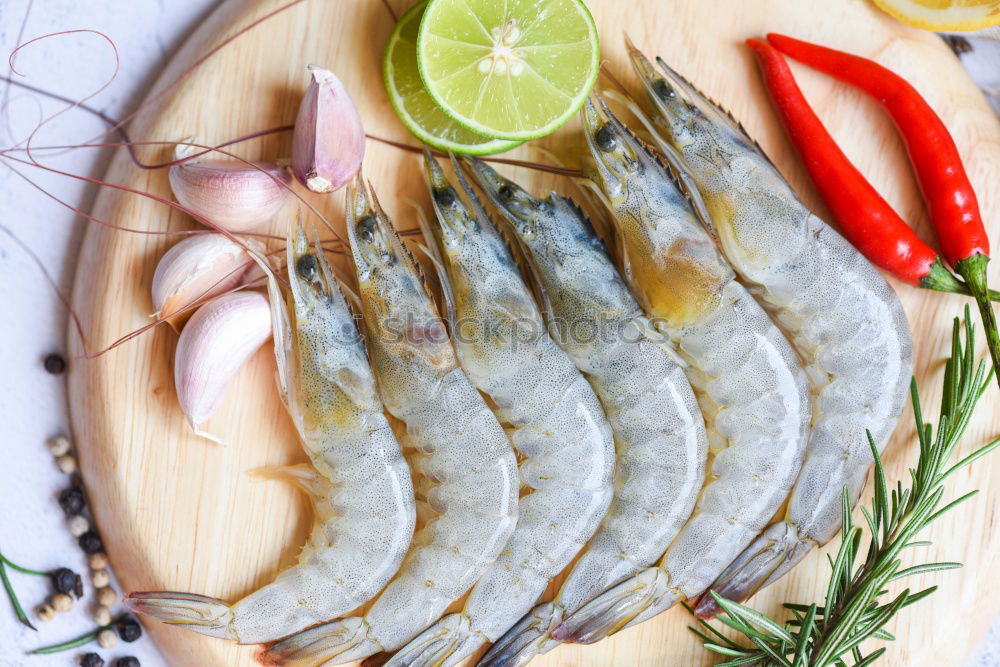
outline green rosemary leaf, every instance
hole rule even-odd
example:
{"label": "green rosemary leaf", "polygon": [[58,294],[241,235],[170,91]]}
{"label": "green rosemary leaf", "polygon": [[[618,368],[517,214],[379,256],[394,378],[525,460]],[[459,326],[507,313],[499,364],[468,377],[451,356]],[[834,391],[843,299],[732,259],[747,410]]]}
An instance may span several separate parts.
{"label": "green rosemary leaf", "polygon": [[792,667],[791,663],[780,653],[772,647],[765,641],[751,636],[751,641],[763,652],[769,656],[775,663],[784,667]]}
{"label": "green rosemary leaf", "polygon": [[720,654],[735,657],[742,657],[748,655],[748,649],[735,649],[717,644],[711,643],[707,643],[703,646],[707,649]]}
{"label": "green rosemary leaf", "polygon": [[[880,628],[872,633],[872,638],[880,639],[886,641],[895,641],[896,637],[891,633],[890,633],[883,628]],[[911,603],[909,601],[903,606],[906,606]]]}
{"label": "green rosemary leaf", "polygon": [[[682,605],[695,620],[699,625],[716,637],[714,640],[710,639],[708,641],[713,642],[720,641],[733,648],[742,648],[737,644],[714,628],[713,626],[703,619],[696,617],[690,605],[683,601]],[[693,631],[698,632],[693,628],[689,628]]]}
{"label": "green rosemary leaf", "polygon": [[[874,475],[875,485],[875,492],[873,500],[874,518],[877,525],[881,525],[883,529],[882,539],[884,543],[889,537],[889,515],[890,507],[886,485],[885,473],[877,447],[870,431],[866,431],[868,442],[873,456],[875,471]],[[872,530],[872,537],[878,536],[878,530]]]}
{"label": "green rosemary leaf", "polygon": [[127,613],[122,613],[114,618],[109,624],[97,627],[97,628],[76,638],[52,645],[35,649],[28,653],[33,655],[50,654],[66,651],[84,646],[96,640],[99,633],[104,630],[111,628],[117,623],[126,617]]}
{"label": "green rosemary leaf", "polygon": [[905,577],[928,572],[948,570],[961,568],[963,564],[956,562],[942,562],[938,563],[933,563],[917,565],[898,571],[889,581],[897,580]]}
{"label": "green rosemary leaf", "polygon": [[926,589],[915,594],[910,595],[909,598],[904,606],[908,606],[928,596],[937,590],[938,587],[936,586],[931,586]]}
{"label": "green rosemary leaf", "polygon": [[939,475],[937,482],[940,483],[949,477],[958,470],[967,466],[976,460],[990,453],[1000,445],[1000,439],[999,437],[986,445],[976,450],[964,458],[947,470]]}
{"label": "green rosemary leaf", "polygon": [[696,628],[692,626],[688,626],[688,630],[694,634],[702,641],[704,646],[707,648],[711,645],[716,645],[714,640],[710,637]]}
{"label": "green rosemary leaf", "polygon": [[769,638],[751,626],[732,616],[728,612],[724,614],[718,614],[715,618],[721,623],[735,630],[750,639],[754,637]]}
{"label": "green rosemary leaf", "polygon": [[840,655],[859,646],[862,642],[869,638],[902,608],[909,595],[909,590],[904,590],[900,595],[878,613],[873,616],[867,623],[860,625],[858,630],[841,644],[838,655]]}
{"label": "green rosemary leaf", "polygon": [[792,642],[792,637],[782,626],[766,615],[742,604],[721,597],[715,591],[710,590],[711,596],[729,617],[736,620],[746,626],[758,626],[772,633],[773,637],[769,637],[759,632],[753,634],[762,639],[779,639]]}
{"label": "green rosemary leaf", "polygon": [[761,662],[764,656],[758,651],[755,652],[744,657],[721,663],[720,663],[715,667],[737,667],[748,664],[756,664]]}
{"label": "green rosemary leaf", "polygon": [[854,667],[866,667],[874,662],[878,659],[888,650],[884,647],[878,649],[869,655],[863,660],[855,664]]}
{"label": "green rosemary leaf", "polygon": [[800,631],[796,639],[794,656],[796,656],[792,667],[807,667],[809,654],[809,641],[814,628],[817,606],[814,604],[810,605],[802,622]]}
{"label": "green rosemary leaf", "polygon": [[25,568],[14,563],[1,553],[0,554],[0,563],[2,563],[14,570],[21,573],[30,575],[48,577],[50,573],[41,571]]}
{"label": "green rosemary leaf", "polygon": [[978,494],[978,490],[973,490],[952,501],[926,518],[924,524],[925,525],[930,523],[945,513],[962,503]]}
{"label": "green rosemary leaf", "polygon": [[[849,534],[844,531],[841,546],[832,565],[832,572],[825,600],[825,607],[829,609],[835,608],[839,597],[839,586],[842,581],[850,578],[850,572],[845,567],[850,549],[855,537],[860,531],[860,527],[852,527]],[[843,504],[849,505],[849,497],[846,488],[843,495]]]}
{"label": "green rosemary leaf", "polygon": [[33,630],[37,630],[31,623],[23,609],[20,603],[6,572],[5,564],[6,558],[0,561],[0,579],[10,601],[18,620],[27,627]]}
{"label": "green rosemary leaf", "polygon": [[933,545],[933,541],[912,541],[907,543],[904,548],[909,548],[918,547],[929,546]]}
{"label": "green rosemary leaf", "polygon": [[879,536],[878,524],[878,520],[868,511],[866,507],[862,506],[861,505],[860,510],[865,519],[872,536],[872,545],[877,552],[878,545],[878,538],[874,536]]}

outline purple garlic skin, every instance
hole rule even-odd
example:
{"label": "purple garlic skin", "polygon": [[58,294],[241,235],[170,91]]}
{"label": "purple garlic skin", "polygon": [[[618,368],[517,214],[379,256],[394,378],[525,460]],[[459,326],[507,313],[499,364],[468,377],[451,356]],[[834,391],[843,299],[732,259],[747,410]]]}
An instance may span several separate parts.
{"label": "purple garlic skin", "polygon": [[365,141],[364,129],[357,109],[343,84],[332,72],[311,64],[308,68],[312,76],[312,81],[300,105],[295,124],[292,149],[292,170],[297,180],[313,192],[326,193],[335,191],[350,181],[360,167],[364,155]]}
{"label": "purple garlic skin", "polygon": [[[178,332],[193,311],[179,312],[199,300],[205,300],[228,291],[240,283],[248,268],[255,265],[252,258],[238,243],[219,233],[195,234],[177,243],[164,254],[158,263],[153,276],[151,292],[155,316],[163,318]],[[258,252],[263,253],[263,246],[251,238],[244,242]]]}
{"label": "purple garlic skin", "polygon": [[200,428],[215,412],[241,368],[272,335],[271,310],[268,299],[262,293],[251,291],[238,291],[219,296],[199,307],[182,331],[178,340],[174,361],[174,378],[177,397],[183,411],[195,433],[218,443],[218,439]]}
{"label": "purple garlic skin", "polygon": [[[232,233],[240,233],[260,228],[275,216],[290,196],[291,179],[286,167],[271,163],[263,163],[252,166],[235,160],[223,159],[192,159],[169,167],[169,180],[176,199],[182,205],[221,228]],[[177,157],[182,157],[180,150]]]}

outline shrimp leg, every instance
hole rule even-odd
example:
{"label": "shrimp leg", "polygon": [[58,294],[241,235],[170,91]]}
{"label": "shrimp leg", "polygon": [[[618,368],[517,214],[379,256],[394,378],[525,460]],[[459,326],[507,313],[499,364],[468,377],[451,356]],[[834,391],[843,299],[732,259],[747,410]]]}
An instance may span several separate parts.
{"label": "shrimp leg", "polygon": [[[905,402],[913,365],[911,336],[904,312],[896,294],[875,268],[836,231],[807,209],[766,156],[731,117],[660,60],[660,73],[629,43],[632,62],[653,105],[663,140],[680,154],[709,211],[724,254],[791,341],[805,363],[814,396],[813,427],[803,467],[793,491],[784,518],[768,527],[721,575],[711,588],[724,597],[741,601],[783,576],[815,546],[826,544],[841,528],[843,491],[846,487],[852,505],[858,501],[873,460],[866,430],[881,453],[889,439]],[[697,614],[709,617],[719,609],[707,593],[697,605]]]}
{"label": "shrimp leg", "polygon": [[591,643],[623,628],[651,618],[683,599],[698,596],[764,527],[787,496],[800,467],[810,421],[809,395],[805,377],[791,346],[741,284],[702,227],[677,181],[602,103],[600,111],[589,101],[583,110],[585,133],[596,167],[596,179],[608,198],[623,249],[624,272],[640,303],[688,363],[688,375],[705,417],[712,461],[710,474],[692,515],[655,567],[647,568],[587,603],[551,633],[559,641]]}
{"label": "shrimp leg", "polygon": [[314,502],[316,525],[295,566],[281,572],[274,581],[232,605],[210,597],[168,592],[130,593],[124,602],[130,609],[200,633],[245,644],[273,641],[353,609],[375,596],[398,570],[413,535],[415,516],[411,475],[384,413],[353,316],[318,245],[313,249],[300,225],[288,237],[287,252],[291,289],[290,302],[287,308],[273,275],[269,275],[279,388],[313,468],[294,472],[298,485],[308,488]]}
{"label": "shrimp leg", "polygon": [[376,201],[370,201],[359,174],[348,193],[347,225],[358,281],[368,347],[380,394],[389,412],[407,424],[406,444],[415,451],[414,466],[425,478],[417,497],[421,511],[432,517],[416,535],[398,573],[364,616],[344,618],[320,625],[283,640],[260,654],[264,664],[314,665],[347,663],[379,652],[399,648],[436,619],[487,570],[505,546],[517,522],[518,474],[516,459],[508,437],[490,409],[458,365],[455,352],[414,262]]}
{"label": "shrimp leg", "polygon": [[483,665],[519,665],[559,645],[549,634],[563,618],[606,589],[657,561],[689,517],[703,483],[707,450],[704,421],[692,390],[670,342],[658,334],[628,289],[586,217],[572,201],[553,192],[539,200],[482,162],[469,160],[479,185],[500,212],[530,263],[556,331],[565,333],[555,338],[588,379],[603,404],[615,437],[617,464],[614,499],[609,512],[553,600],[535,607],[496,642],[478,664]]}

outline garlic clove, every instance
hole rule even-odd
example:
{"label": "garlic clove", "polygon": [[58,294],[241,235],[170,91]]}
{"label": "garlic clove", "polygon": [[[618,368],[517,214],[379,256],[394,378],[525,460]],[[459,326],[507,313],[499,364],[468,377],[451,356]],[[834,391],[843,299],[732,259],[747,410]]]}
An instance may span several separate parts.
{"label": "garlic clove", "polygon": [[[286,166],[273,163],[255,163],[256,167],[234,160],[196,158],[170,166],[169,179],[175,197],[180,204],[229,232],[243,232],[255,229],[272,219],[285,203],[290,195],[291,178]],[[180,159],[193,151],[178,144],[174,159]]]}
{"label": "garlic clove", "polygon": [[200,307],[182,331],[177,344],[174,363],[175,388],[180,405],[195,433],[219,443],[218,438],[201,430],[201,425],[210,418],[221,402],[237,373],[271,335],[271,312],[267,297],[258,292],[240,291],[217,297]]}
{"label": "garlic clove", "polygon": [[[154,272],[151,291],[155,317],[165,318],[174,329],[179,331],[190,315],[190,311],[173,315],[198,300],[205,300],[225,292],[238,285],[248,269],[254,262],[244,248],[224,235],[218,233],[194,234],[173,246],[161,257]],[[258,241],[246,240],[247,246],[262,252],[263,247]]]}
{"label": "garlic clove", "polygon": [[297,180],[313,192],[322,193],[333,192],[347,183],[360,168],[365,148],[365,135],[359,113],[344,85],[331,71],[309,64],[312,81],[300,105],[294,128],[292,152],[292,170]]}

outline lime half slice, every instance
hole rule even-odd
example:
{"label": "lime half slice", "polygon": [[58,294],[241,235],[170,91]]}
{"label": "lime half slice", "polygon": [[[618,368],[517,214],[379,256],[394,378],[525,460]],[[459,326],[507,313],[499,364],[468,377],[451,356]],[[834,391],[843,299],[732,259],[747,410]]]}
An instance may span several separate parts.
{"label": "lime half slice", "polygon": [[383,77],[390,101],[400,120],[417,138],[436,149],[471,155],[484,155],[508,150],[522,143],[517,141],[491,139],[470,131],[450,119],[427,93],[418,72],[416,61],[416,43],[420,21],[427,3],[425,0],[411,8],[400,18],[388,40],[383,59]]}
{"label": "lime half slice", "polygon": [[453,119],[476,133],[499,139],[526,140],[549,134],[566,122],[580,107],[593,86],[599,71],[599,46],[596,28],[588,10],[580,0],[430,0],[421,23],[416,48],[420,74],[431,97]]}

